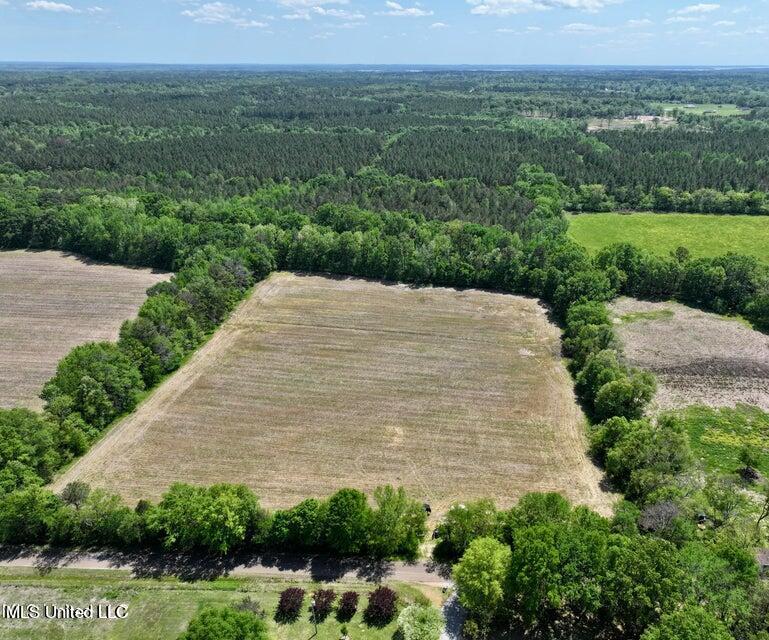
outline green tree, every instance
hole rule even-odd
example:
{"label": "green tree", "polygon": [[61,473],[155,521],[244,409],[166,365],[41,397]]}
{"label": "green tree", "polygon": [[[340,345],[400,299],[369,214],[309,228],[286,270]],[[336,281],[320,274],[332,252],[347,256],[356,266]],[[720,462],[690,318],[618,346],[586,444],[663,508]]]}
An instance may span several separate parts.
{"label": "green tree", "polygon": [[510,570],[511,552],[509,547],[492,538],[478,538],[471,542],[461,559],[454,567],[453,576],[460,602],[472,615],[485,625],[489,625],[499,612],[505,597],[505,581]]}
{"label": "green tree", "polygon": [[376,506],[371,515],[369,526],[369,550],[380,557],[391,557],[399,555],[415,558],[427,531],[427,515],[421,504],[409,498],[402,487],[397,490],[388,485],[383,487],[378,487],[374,492],[374,499]]}
{"label": "green tree", "polygon": [[249,544],[258,544],[264,539],[269,525],[267,513],[259,506],[258,498],[245,486],[220,484],[205,488],[176,483],[172,486],[155,509],[150,512],[148,524],[153,531],[161,537],[165,547],[186,550],[198,548],[224,555],[234,548]]}
{"label": "green tree", "polygon": [[368,504],[366,496],[360,491],[353,489],[341,489],[328,500],[325,521],[324,537],[327,545],[332,551],[344,555],[354,554],[362,551],[366,548],[369,526],[371,519],[371,510]]}
{"label": "green tree", "polygon": [[115,344],[103,342],[86,344],[75,348],[59,362],[56,375],[46,384],[42,396],[50,407],[57,397],[64,396],[71,398],[73,411],[79,412],[87,422],[98,428],[102,428],[118,415],[134,409],[144,385],[141,374],[137,368]]}
{"label": "green tree", "polygon": [[25,489],[11,493],[0,500],[0,542],[16,544],[35,544],[47,542],[52,522],[57,511],[61,506],[61,502],[54,494],[40,487],[30,487]]}
{"label": "green tree", "polygon": [[649,627],[641,636],[641,640],[734,640],[725,625],[705,609],[695,605],[689,605],[677,611],[663,615],[658,623]]}
{"label": "green tree", "polygon": [[603,593],[609,614],[615,623],[630,634],[640,634],[644,629],[658,620],[660,613],[672,611],[687,598],[686,575],[679,561],[675,547],[668,542],[651,537],[637,536],[618,540],[609,549],[606,575],[604,579]]}
{"label": "green tree", "polygon": [[480,499],[480,500],[452,505],[437,530],[437,534],[441,541],[441,552],[458,559],[466,550],[474,539],[485,537],[495,537],[499,534],[500,520],[495,504],[490,499]]}

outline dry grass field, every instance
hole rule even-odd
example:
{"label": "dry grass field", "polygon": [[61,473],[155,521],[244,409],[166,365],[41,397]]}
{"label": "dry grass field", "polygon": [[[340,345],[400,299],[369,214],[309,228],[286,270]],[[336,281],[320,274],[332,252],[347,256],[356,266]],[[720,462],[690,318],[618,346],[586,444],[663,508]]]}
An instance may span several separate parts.
{"label": "dry grass field", "polygon": [[16,406],[40,409],[43,403],[38,397],[44,383],[54,374],[58,361],[74,347],[85,342],[116,339],[122,322],[135,315],[145,296],[146,289],[170,276],[152,271],[90,262],[78,257],[58,252],[1,251],[0,256],[0,380],[0,407],[8,408]]}
{"label": "dry grass field", "polygon": [[285,507],[309,496],[325,496],[346,485],[369,491],[383,483],[401,484],[440,513],[452,500],[491,496],[508,505],[523,493],[536,490],[558,490],[575,500],[606,511],[612,499],[599,489],[600,473],[586,458],[582,415],[574,400],[571,381],[559,357],[559,332],[535,300],[485,292],[387,285],[360,280],[276,273],[260,285],[207,344],[57,482],[56,489],[77,478],[116,491],[132,502],[142,497],[157,498],[174,480],[205,484],[217,482],[246,483],[271,507]]}
{"label": "dry grass field", "polygon": [[769,411],[769,336],[756,331],[737,320],[726,318],[671,302],[655,303],[623,298],[611,305],[628,364],[653,371],[658,377],[660,388],[655,399],[656,409],[677,408],[695,404],[719,407],[749,404]]}

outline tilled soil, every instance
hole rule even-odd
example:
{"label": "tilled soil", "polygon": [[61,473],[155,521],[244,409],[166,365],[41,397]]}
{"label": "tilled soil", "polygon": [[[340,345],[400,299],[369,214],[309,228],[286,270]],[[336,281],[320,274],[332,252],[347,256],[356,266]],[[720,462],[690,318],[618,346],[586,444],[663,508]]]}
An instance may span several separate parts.
{"label": "tilled soil", "polygon": [[699,404],[716,407],[750,404],[769,411],[769,336],[754,330],[739,321],[670,302],[657,303],[622,298],[611,305],[618,334],[623,345],[625,359],[630,365],[649,370],[657,375],[660,387],[655,399],[655,409],[661,410]]}
{"label": "tilled soil", "polygon": [[607,512],[613,499],[599,488],[601,475],[585,454],[584,419],[575,401],[571,381],[560,358],[559,332],[536,300],[481,291],[407,287],[360,280],[277,273],[261,284],[199,352],[54,484],[56,489],[77,478],[122,494],[129,501],[158,497],[175,481],[209,484],[217,482],[243,483],[255,490],[269,507],[285,507],[311,496],[325,496],[347,485],[369,492],[381,484],[402,485],[440,514],[453,501],[488,496],[508,505],[528,491],[559,491],[577,501]]}

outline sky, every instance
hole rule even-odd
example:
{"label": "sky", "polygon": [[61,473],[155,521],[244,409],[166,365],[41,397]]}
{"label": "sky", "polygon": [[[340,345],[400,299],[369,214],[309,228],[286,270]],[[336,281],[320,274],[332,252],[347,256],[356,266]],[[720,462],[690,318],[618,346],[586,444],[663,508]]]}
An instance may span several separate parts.
{"label": "sky", "polygon": [[0,0],[0,61],[103,62],[206,64],[455,64],[486,65],[553,64],[622,65],[769,65],[769,0],[728,1],[695,3],[655,0],[235,0],[209,2],[195,0]]}

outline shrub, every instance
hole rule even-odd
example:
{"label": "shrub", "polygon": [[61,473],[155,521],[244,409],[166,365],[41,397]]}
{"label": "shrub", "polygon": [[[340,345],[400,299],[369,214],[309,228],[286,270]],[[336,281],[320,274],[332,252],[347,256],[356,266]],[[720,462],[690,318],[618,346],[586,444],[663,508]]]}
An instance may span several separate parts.
{"label": "shrub", "polygon": [[268,640],[267,626],[264,621],[247,611],[240,611],[227,607],[205,609],[190,622],[186,632],[179,636],[179,640]]}
{"label": "shrub", "polygon": [[330,614],[337,594],[331,589],[322,589],[315,592],[313,596],[315,603],[314,612],[317,620],[322,621]]}
{"label": "shrub", "polygon": [[303,589],[296,587],[291,587],[286,589],[281,593],[275,617],[280,622],[293,622],[299,617],[304,599],[305,593]]}
{"label": "shrub", "polygon": [[246,596],[243,600],[235,605],[235,610],[249,612],[261,618],[266,618],[266,613],[260,602],[251,598],[250,596]]}
{"label": "shrub", "polygon": [[462,633],[462,637],[468,640],[479,640],[484,637],[480,626],[477,621],[469,617],[463,624]]}
{"label": "shrub", "polygon": [[359,594],[354,591],[349,591],[342,594],[337,610],[337,618],[341,621],[349,621],[355,614],[357,610],[359,598]]}
{"label": "shrub", "polygon": [[404,640],[439,640],[444,626],[443,617],[439,611],[433,607],[413,604],[402,611],[398,619],[398,625]]}
{"label": "shrub", "polygon": [[391,622],[396,613],[397,593],[388,587],[381,586],[370,593],[368,605],[364,613],[364,619],[367,624],[374,626],[384,626]]}

